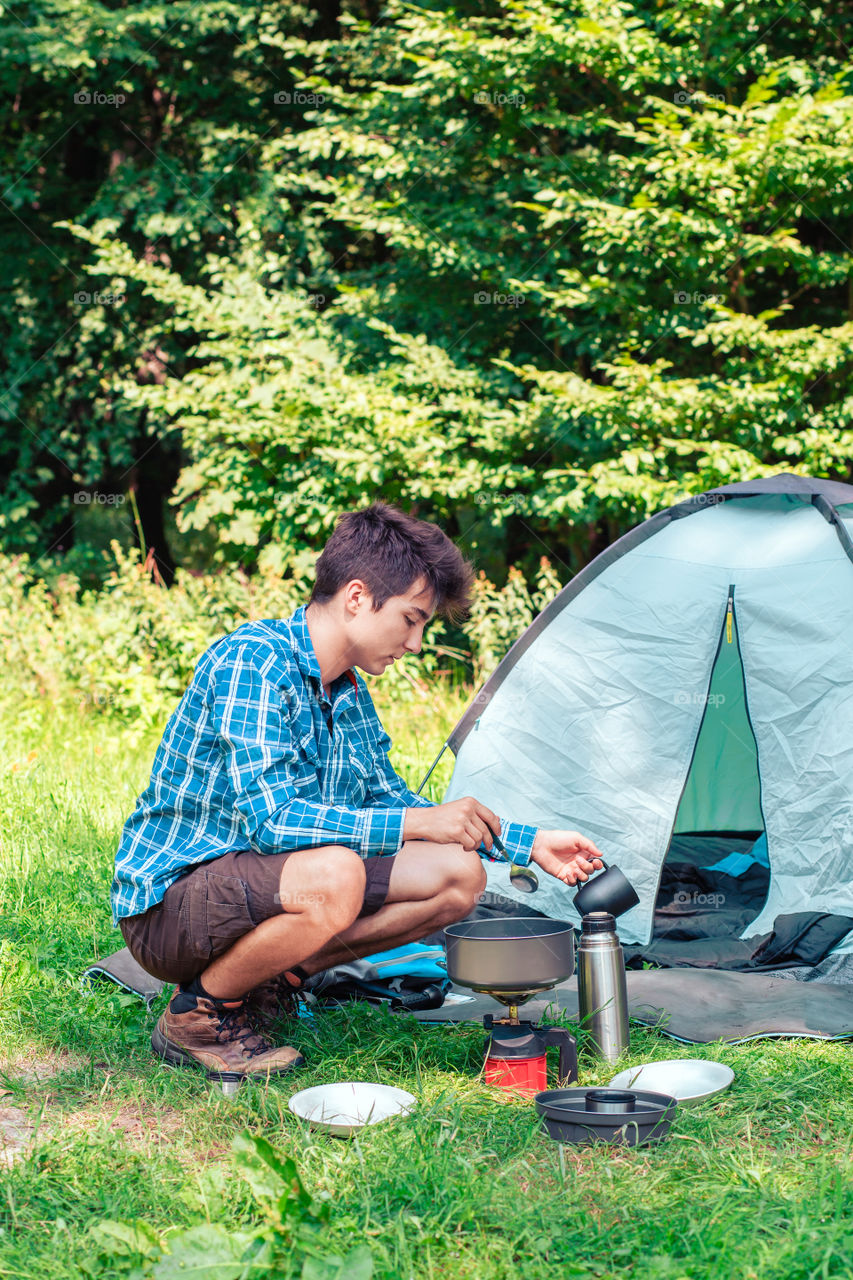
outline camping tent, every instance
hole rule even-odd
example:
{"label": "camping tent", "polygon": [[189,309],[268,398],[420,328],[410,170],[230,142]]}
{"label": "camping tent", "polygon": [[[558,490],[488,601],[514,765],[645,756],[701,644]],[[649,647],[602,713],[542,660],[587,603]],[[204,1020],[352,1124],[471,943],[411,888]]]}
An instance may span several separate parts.
{"label": "camping tent", "polygon": [[[766,835],[769,870],[766,899],[741,936],[770,930],[779,914],[807,910],[853,916],[853,485],[784,474],[714,489],[660,512],[617,541],[575,577],[532,623],[493,672],[447,741],[457,757],[446,800],[472,793],[505,817],[546,827],[577,829],[590,837],[629,876],[641,902],[619,920],[623,942],[649,942],[663,865],[675,833]],[[526,897],[511,886],[505,864],[490,863],[488,889],[554,917],[580,923],[571,902],[574,891],[543,874],[537,895]]]}

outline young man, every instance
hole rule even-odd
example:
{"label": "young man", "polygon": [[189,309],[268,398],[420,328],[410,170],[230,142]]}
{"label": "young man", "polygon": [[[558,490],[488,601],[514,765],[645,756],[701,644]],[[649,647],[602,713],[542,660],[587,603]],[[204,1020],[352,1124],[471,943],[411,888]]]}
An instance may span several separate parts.
{"label": "young man", "polygon": [[410,942],[467,916],[485,885],[481,853],[488,857],[497,831],[513,859],[523,865],[531,861],[571,885],[602,865],[597,847],[575,831],[548,831],[504,821],[472,796],[439,805],[411,792],[388,762],[389,743],[363,680],[352,668],[378,675],[407,652],[419,653],[425,624],[435,613],[456,618],[469,607],[473,570],[441,529],[377,502],[364,510],[342,516],[319,558],[311,599],[288,619],[246,623],[213,644],[202,657],[157,749],[150,781],[123,830],[112,888],[113,913],[132,954],[148,972],[179,987],[151,1036],[153,1047],[166,1061],[246,1076],[278,1075],[304,1062],[293,1047],[271,1044],[264,1034],[277,1014],[294,1009],[295,994],[308,976],[351,959]]}

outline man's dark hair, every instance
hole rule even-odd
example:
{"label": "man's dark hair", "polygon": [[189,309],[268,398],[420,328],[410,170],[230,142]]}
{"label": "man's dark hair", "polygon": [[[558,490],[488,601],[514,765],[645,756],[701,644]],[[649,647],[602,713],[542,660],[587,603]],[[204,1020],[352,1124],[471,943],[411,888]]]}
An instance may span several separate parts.
{"label": "man's dark hair", "polygon": [[418,578],[424,577],[432,589],[436,613],[457,623],[470,609],[474,570],[457,547],[437,525],[407,515],[396,507],[382,502],[375,502],[362,510],[345,514],[340,517],[316,564],[316,577],[309,603],[324,604],[351,580],[361,579],[372,597],[373,611],[378,611],[390,597],[404,594]]}

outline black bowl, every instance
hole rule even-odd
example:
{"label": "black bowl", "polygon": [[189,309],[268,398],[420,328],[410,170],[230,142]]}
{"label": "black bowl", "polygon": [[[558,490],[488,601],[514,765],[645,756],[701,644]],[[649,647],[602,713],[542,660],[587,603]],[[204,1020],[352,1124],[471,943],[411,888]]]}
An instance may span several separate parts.
{"label": "black bowl", "polygon": [[[625,1146],[639,1146],[662,1140],[668,1133],[677,1109],[677,1100],[671,1096],[643,1091],[633,1091],[633,1111],[590,1109],[601,1107],[601,1098],[588,1100],[587,1095],[605,1092],[576,1087],[544,1091],[535,1095],[536,1110],[542,1117],[544,1127],[551,1138],[562,1143],[586,1144],[602,1142]],[[626,1096],[623,1091],[619,1096],[623,1100]]]}

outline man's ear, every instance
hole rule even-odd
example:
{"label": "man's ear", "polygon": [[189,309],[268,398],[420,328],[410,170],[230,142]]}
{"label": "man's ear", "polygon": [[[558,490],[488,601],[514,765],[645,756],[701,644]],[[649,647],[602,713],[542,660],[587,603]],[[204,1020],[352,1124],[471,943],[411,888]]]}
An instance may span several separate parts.
{"label": "man's ear", "polygon": [[343,590],[343,602],[346,613],[354,615],[360,609],[370,609],[372,600],[365,583],[359,579],[354,579],[347,583]]}

